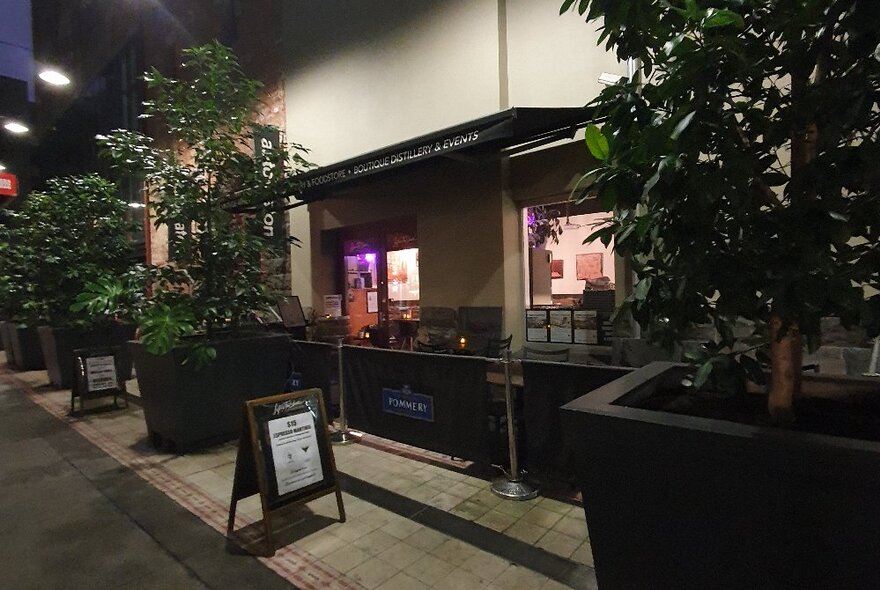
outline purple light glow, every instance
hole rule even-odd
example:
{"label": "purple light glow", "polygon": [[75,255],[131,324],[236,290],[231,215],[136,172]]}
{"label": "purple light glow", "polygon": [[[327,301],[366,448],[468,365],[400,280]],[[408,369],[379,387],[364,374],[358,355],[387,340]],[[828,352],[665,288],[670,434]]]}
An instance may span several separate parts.
{"label": "purple light glow", "polygon": [[366,253],[365,256],[366,261],[371,262],[369,263],[375,262],[376,258],[376,254],[374,253]]}

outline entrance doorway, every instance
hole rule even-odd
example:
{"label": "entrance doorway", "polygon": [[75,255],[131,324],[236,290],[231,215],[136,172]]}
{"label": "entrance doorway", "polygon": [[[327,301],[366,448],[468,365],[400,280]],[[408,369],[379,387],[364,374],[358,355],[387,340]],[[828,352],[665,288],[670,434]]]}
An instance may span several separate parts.
{"label": "entrance doorway", "polygon": [[367,339],[376,346],[397,346],[417,329],[419,317],[419,252],[414,219],[398,219],[370,225],[347,228],[342,232],[342,272],[345,314],[349,316],[350,334],[354,339]]}

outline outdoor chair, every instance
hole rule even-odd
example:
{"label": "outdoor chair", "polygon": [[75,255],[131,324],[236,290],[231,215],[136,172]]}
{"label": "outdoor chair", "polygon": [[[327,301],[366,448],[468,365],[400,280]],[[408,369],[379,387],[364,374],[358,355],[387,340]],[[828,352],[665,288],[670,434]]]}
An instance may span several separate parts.
{"label": "outdoor chair", "polygon": [[483,356],[491,358],[500,358],[504,351],[510,350],[512,339],[512,335],[507,336],[509,337],[503,339],[489,338],[483,352]]}
{"label": "outdoor chair", "polygon": [[554,350],[544,350],[523,346],[523,359],[540,360],[559,362],[569,362],[570,349],[566,348]]}

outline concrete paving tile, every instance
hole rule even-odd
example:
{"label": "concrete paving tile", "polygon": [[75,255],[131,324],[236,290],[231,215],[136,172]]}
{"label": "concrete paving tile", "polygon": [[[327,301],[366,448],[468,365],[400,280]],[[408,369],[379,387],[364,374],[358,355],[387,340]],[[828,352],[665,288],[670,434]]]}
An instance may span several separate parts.
{"label": "concrete paving tile", "polygon": [[497,578],[486,588],[493,590],[539,590],[548,579],[547,577],[520,566],[512,565]]}
{"label": "concrete paving tile", "polygon": [[469,544],[457,539],[449,539],[431,551],[431,554],[459,568],[470,558],[478,554],[478,549]]}
{"label": "concrete paving tile", "polygon": [[564,516],[570,513],[574,506],[551,498],[543,498],[538,505],[541,508],[555,512]]}
{"label": "concrete paving tile", "polygon": [[570,556],[573,561],[592,567],[594,567],[593,557],[590,542],[583,542]]}
{"label": "concrete paving tile", "polygon": [[337,570],[341,573],[345,573],[371,558],[370,554],[356,547],[349,545],[327,555],[322,558],[322,562]]}
{"label": "concrete paving tile", "polygon": [[491,510],[475,521],[476,523],[491,529],[497,532],[502,532],[516,522],[517,518],[513,516],[506,514],[496,510]]}
{"label": "concrete paving tile", "polygon": [[518,521],[505,530],[503,534],[530,544],[534,544],[539,539],[548,531],[548,529],[526,522]]}
{"label": "concrete paving tile", "polygon": [[366,588],[370,590],[374,589],[392,577],[397,574],[397,570],[389,567],[387,563],[379,559],[370,559],[357,566],[348,572],[347,576]]}
{"label": "concrete paving tile", "polygon": [[496,510],[519,518],[523,516],[535,507],[537,503],[533,500],[527,501],[518,501],[502,499],[500,503],[495,508]]}
{"label": "concrete paving tile", "polygon": [[346,522],[331,528],[333,534],[350,543],[368,534],[377,528],[373,524],[362,522],[358,520],[349,518]]}
{"label": "concrete paving tile", "polygon": [[461,569],[472,574],[486,584],[495,579],[511,565],[509,561],[484,551],[479,551],[460,565]]}
{"label": "concrete paving tile", "polygon": [[468,500],[466,500],[456,506],[451,510],[452,514],[472,521],[480,518],[487,513],[490,509],[484,505]]}
{"label": "concrete paving tile", "polygon": [[427,551],[431,551],[449,539],[448,536],[429,528],[423,528],[417,531],[403,541],[414,547]]}
{"label": "concrete paving tile", "polygon": [[554,526],[563,517],[558,513],[544,509],[539,506],[534,508],[522,516],[521,521],[537,525],[548,529]]}
{"label": "concrete paving tile", "polygon": [[544,535],[535,545],[554,554],[568,559],[576,549],[582,544],[582,540],[576,539],[567,535],[551,530]]}
{"label": "concrete paving tile", "polygon": [[404,569],[403,572],[417,579],[428,586],[432,586],[454,570],[455,566],[433,555],[425,555]]}
{"label": "concrete paving tile", "polygon": [[429,505],[444,511],[448,511],[457,505],[462,501],[459,497],[443,492],[441,492],[426,502]]}
{"label": "concrete paving tile", "polygon": [[455,569],[433,586],[435,590],[481,590],[489,583],[469,572],[459,569]]}
{"label": "concrete paving tile", "polygon": [[421,524],[405,518],[395,515],[390,521],[380,529],[399,539],[405,539],[414,533],[423,528]]}
{"label": "concrete paving tile", "polygon": [[401,571],[394,576],[377,588],[377,590],[426,590],[430,587]]}
{"label": "concrete paving tile", "polygon": [[328,532],[321,531],[293,543],[299,548],[306,551],[317,558],[322,558],[338,550],[348,546],[348,542]]}
{"label": "concrete paving tile", "polygon": [[574,518],[570,516],[565,516],[551,528],[551,530],[571,536],[582,541],[588,538],[586,523],[582,518]]}
{"label": "concrete paving tile", "polygon": [[353,545],[361,549],[372,556],[376,556],[398,543],[398,539],[391,535],[380,530],[375,530],[367,534],[354,541]]}
{"label": "concrete paving tile", "polygon": [[389,566],[396,570],[403,569],[419,559],[426,555],[425,551],[404,542],[399,542],[379,554],[379,558],[389,564]]}

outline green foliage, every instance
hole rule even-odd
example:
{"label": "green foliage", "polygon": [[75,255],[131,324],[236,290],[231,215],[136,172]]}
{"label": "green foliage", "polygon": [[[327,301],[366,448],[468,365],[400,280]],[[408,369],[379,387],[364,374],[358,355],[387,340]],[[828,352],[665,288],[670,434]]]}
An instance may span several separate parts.
{"label": "green foliage", "polygon": [[31,193],[24,202],[23,208],[5,225],[0,246],[0,282],[4,283],[3,296],[4,315],[11,319],[28,323],[47,323],[57,326],[74,325],[86,326],[112,318],[93,314],[86,308],[70,309],[86,284],[122,274],[129,266],[132,253],[128,235],[131,228],[127,218],[127,204],[118,197],[115,185],[96,174],[51,179],[45,191]]}
{"label": "green foliage", "polygon": [[530,207],[527,221],[528,233],[528,239],[530,247],[535,248],[541,247],[549,240],[555,244],[559,244],[559,237],[563,232],[563,228],[560,220],[561,212],[555,208],[544,206]]}
{"label": "green foliage", "polygon": [[[875,0],[579,0],[566,0],[561,11],[575,10],[589,21],[602,20],[600,41],[621,59],[641,59],[644,86],[632,80],[605,89],[592,104],[604,125],[587,129],[587,147],[599,164],[585,175],[593,182],[588,188],[612,214],[610,223],[590,236],[608,244],[613,237],[617,251],[632,260],[639,282],[627,304],[634,317],[658,340],[668,345],[678,342],[694,324],[713,324],[720,337],[706,349],[696,380],[703,382],[723,367],[753,377],[760,366],[751,357],[732,358],[729,351],[767,338],[767,322],[773,314],[815,340],[821,316],[836,315],[847,325],[863,323],[872,335],[880,330],[880,281],[880,140],[880,3]],[[754,323],[753,334],[735,334],[734,325],[742,318]]]}
{"label": "green foliage", "polygon": [[[271,243],[262,237],[262,217],[273,206],[264,204],[289,194],[289,175],[308,167],[303,146],[290,144],[263,151],[259,160],[253,156],[254,126],[251,121],[259,83],[245,77],[232,51],[217,42],[185,50],[181,79],[167,78],[154,68],[144,76],[154,99],[145,102],[146,117],[159,117],[180,144],[180,150],[159,150],[150,137],[122,129],[98,140],[117,170],[143,175],[153,194],[150,205],[156,225],[184,223],[188,233],[176,241],[175,253],[169,264],[149,270],[149,296],[141,323],[141,335],[147,348],[156,354],[168,352],[186,335],[203,334],[210,338],[218,327],[238,327],[254,312],[274,302],[275,297],[265,285],[261,259],[275,257]],[[198,362],[210,360],[212,353],[198,344],[193,344],[191,357]],[[235,213],[246,208],[253,216]]]}

